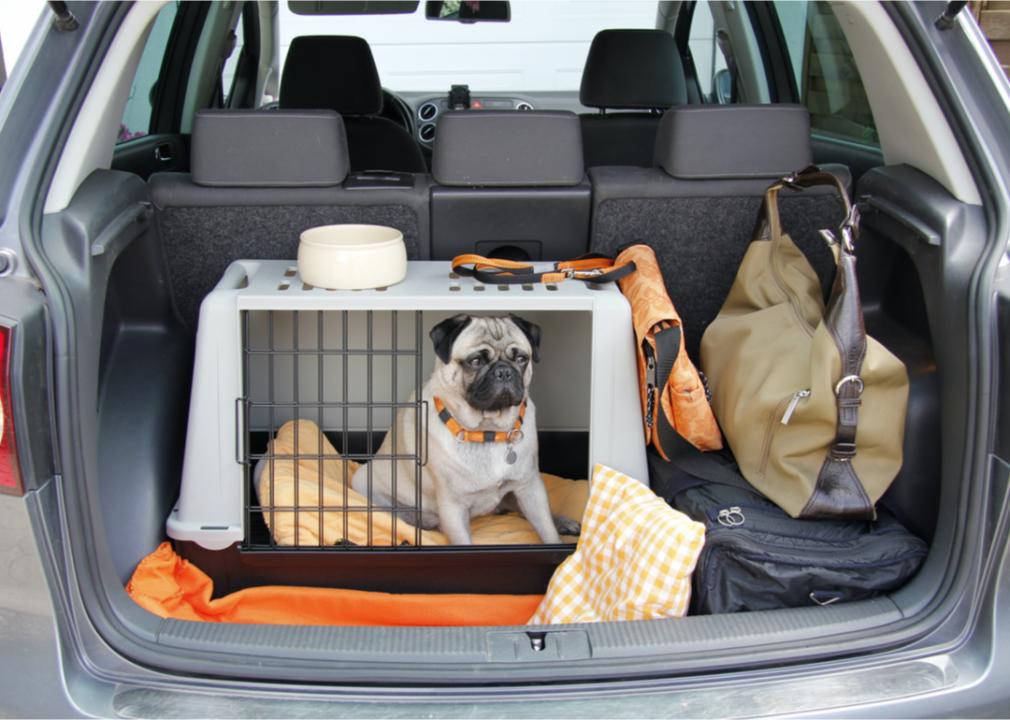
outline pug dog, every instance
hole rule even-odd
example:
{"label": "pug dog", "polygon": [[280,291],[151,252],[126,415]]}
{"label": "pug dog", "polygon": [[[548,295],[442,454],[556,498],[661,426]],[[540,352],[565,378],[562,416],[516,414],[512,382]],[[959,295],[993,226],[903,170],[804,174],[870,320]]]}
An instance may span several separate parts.
{"label": "pug dog", "polygon": [[[420,472],[421,514],[410,519],[425,529],[439,528],[455,546],[471,544],[470,519],[511,507],[512,498],[544,543],[560,543],[559,533],[578,534],[580,525],[571,519],[552,516],[544,483],[539,473],[536,409],[528,393],[534,365],[539,359],[540,327],[518,316],[482,317],[459,314],[436,325],[430,332],[436,357],[434,372],[421,390],[426,409],[423,429],[428,432],[426,461]],[[393,461],[373,458],[371,464],[371,504],[393,506]],[[396,461],[395,501],[398,508],[416,508],[415,463],[410,459]],[[400,408],[394,417],[396,454],[414,453],[416,412],[411,408]],[[361,466],[352,477],[352,488],[369,498],[368,466]],[[378,455],[393,455],[393,431],[383,439]]]}

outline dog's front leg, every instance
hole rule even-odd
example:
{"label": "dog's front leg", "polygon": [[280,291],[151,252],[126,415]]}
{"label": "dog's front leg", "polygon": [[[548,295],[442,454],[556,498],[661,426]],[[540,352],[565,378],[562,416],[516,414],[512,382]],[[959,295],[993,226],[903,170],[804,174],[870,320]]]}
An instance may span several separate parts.
{"label": "dog's front leg", "polygon": [[439,528],[448,538],[452,545],[472,545],[470,530],[470,516],[469,509],[445,497],[449,493],[440,493],[437,502],[438,506]]}
{"label": "dog's front leg", "polygon": [[561,540],[555,525],[545,487],[541,479],[537,477],[524,483],[513,491],[522,514],[531,524],[545,544],[559,544]]}

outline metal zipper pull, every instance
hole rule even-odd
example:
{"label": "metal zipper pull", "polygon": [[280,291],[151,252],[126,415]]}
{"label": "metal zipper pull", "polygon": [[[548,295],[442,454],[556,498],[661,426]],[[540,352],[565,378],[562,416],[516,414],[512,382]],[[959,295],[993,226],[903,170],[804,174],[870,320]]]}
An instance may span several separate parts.
{"label": "metal zipper pull", "polygon": [[647,405],[645,422],[648,429],[653,426],[656,399],[655,394],[657,380],[656,373],[656,366],[654,357],[651,354],[647,356],[647,367],[646,371],[647,387]]}
{"label": "metal zipper pull", "polygon": [[811,392],[809,389],[806,389],[795,392],[785,411],[781,419],[781,425],[788,425],[791,418],[800,400],[804,399],[810,396]]}
{"label": "metal zipper pull", "polygon": [[745,517],[739,505],[723,509],[718,512],[717,520],[721,525],[731,527],[742,526],[745,522]]}

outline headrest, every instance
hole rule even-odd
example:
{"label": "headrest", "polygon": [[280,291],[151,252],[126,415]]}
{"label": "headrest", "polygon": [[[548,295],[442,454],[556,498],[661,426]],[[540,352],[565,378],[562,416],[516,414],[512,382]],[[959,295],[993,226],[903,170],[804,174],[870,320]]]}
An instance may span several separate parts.
{"label": "headrest", "polygon": [[194,183],[207,186],[251,187],[305,187],[332,186],[341,184],[349,171],[349,154],[343,121],[340,115],[330,110],[314,111],[250,111],[204,110],[196,114],[192,133],[191,174]]}
{"label": "headrest", "polygon": [[433,147],[432,175],[439,184],[457,186],[569,186],[579,184],[584,178],[583,154],[580,121],[574,113],[563,111],[462,111],[445,113],[439,120]]}
{"label": "headrest", "polygon": [[332,109],[344,115],[367,115],[380,113],[382,106],[382,88],[371,50],[366,40],[353,36],[301,36],[295,38],[289,46],[283,72],[278,106],[285,109]]}
{"label": "headrest", "polygon": [[673,177],[687,179],[777,177],[812,164],[809,115],[802,105],[715,105],[674,108],[667,111],[661,120],[656,138],[654,164]]}
{"label": "headrest", "polygon": [[590,47],[581,82],[580,101],[583,106],[602,108],[666,108],[687,103],[686,77],[674,39],[667,31],[639,29],[635,30],[601,30],[594,38]]}

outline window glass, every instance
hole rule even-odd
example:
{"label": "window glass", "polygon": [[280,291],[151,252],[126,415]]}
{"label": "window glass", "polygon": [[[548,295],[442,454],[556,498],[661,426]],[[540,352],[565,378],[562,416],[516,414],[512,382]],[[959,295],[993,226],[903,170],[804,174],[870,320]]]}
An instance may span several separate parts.
{"label": "window glass", "polygon": [[774,5],[782,30],[800,98],[810,112],[812,129],[819,134],[829,135],[866,144],[878,145],[879,141],[869,104],[861,78],[841,28],[829,4],[825,2],[797,2],[793,0],[775,0]]}
{"label": "window glass", "polygon": [[691,21],[688,43],[701,94],[713,102],[717,101],[713,93],[715,76],[719,71],[727,68],[724,56],[718,47],[712,13],[709,0],[697,0]]}
{"label": "window glass", "polygon": [[117,142],[122,142],[144,136],[150,132],[153,92],[157,84],[172,27],[177,13],[179,0],[168,4],[158,13],[142,54],[135,75],[120,126]]}
{"label": "window glass", "polygon": [[383,86],[395,92],[448,90],[451,84],[468,84],[475,92],[577,92],[591,41],[598,30],[609,28],[655,28],[657,13],[657,0],[628,0],[601,2],[573,2],[569,0],[512,1],[510,22],[459,23],[426,21],[423,1],[413,14],[327,16],[294,14],[285,2],[279,3],[279,40],[281,65],[293,38],[303,35],[357,35],[369,42]]}

